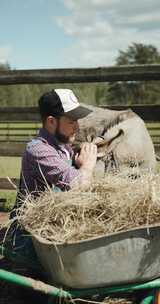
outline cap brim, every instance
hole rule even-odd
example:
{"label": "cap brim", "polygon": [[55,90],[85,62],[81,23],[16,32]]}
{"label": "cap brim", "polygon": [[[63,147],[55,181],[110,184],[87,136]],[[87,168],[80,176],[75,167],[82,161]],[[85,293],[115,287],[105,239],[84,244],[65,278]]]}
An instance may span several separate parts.
{"label": "cap brim", "polygon": [[81,119],[85,117],[91,113],[92,111],[93,113],[93,111],[87,108],[82,106],[78,106],[78,107],[72,110],[65,113],[63,114],[66,116],[76,120]]}

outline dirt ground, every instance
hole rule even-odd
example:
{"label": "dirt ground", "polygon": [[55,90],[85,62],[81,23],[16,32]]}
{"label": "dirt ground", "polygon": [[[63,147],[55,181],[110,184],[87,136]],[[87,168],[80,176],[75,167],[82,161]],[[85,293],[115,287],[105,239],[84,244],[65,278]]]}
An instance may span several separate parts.
{"label": "dirt ground", "polygon": [[[5,282],[5,281],[0,280],[0,304],[7,304],[11,303],[16,304],[46,304],[47,302],[47,297],[37,292],[32,292],[31,290],[20,287],[17,285]],[[15,271],[15,265],[10,261],[0,255],[0,269],[18,273],[24,275],[23,271],[19,269],[18,271]],[[0,224],[4,224],[8,219],[9,215],[8,213],[0,212]],[[0,244],[1,246],[4,237],[5,231],[5,229],[1,229],[0,232]]]}

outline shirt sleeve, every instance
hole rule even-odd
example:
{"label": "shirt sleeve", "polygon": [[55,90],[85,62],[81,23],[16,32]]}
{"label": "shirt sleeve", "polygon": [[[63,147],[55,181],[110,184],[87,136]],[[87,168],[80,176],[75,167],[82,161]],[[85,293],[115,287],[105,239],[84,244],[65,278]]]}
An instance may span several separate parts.
{"label": "shirt sleeve", "polygon": [[32,166],[34,166],[35,178],[40,178],[47,181],[48,184],[53,185],[54,185],[62,190],[69,190],[71,186],[71,184],[74,180],[76,178],[80,175],[80,171],[73,166],[67,163],[67,159],[66,162],[59,154],[56,149],[48,148],[48,146],[43,144],[38,148],[34,149],[33,154],[32,162]]}

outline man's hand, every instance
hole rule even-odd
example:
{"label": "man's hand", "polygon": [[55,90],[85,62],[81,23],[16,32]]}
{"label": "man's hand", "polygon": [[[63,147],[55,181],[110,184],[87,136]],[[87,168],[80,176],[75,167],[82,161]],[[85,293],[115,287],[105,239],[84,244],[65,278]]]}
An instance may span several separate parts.
{"label": "man's hand", "polygon": [[93,170],[96,164],[97,156],[97,146],[95,144],[91,143],[83,143],[81,146],[80,154],[76,154],[75,157],[75,163],[78,168],[84,168],[90,171],[94,171]]}
{"label": "man's hand", "polygon": [[75,178],[73,182],[71,187],[73,188],[84,189],[88,189],[89,186],[90,188],[93,172],[94,168],[96,164],[97,156],[97,147],[95,144],[91,143],[84,143],[81,145],[81,149],[79,155],[78,152],[75,156],[75,163],[80,172],[80,175],[78,179]]}

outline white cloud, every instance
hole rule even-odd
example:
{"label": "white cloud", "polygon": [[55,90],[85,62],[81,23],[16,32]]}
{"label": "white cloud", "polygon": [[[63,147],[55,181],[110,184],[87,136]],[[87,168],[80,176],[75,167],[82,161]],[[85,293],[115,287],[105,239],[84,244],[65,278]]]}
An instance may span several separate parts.
{"label": "white cloud", "polygon": [[112,65],[120,49],[125,50],[131,43],[136,42],[155,45],[156,47],[160,48],[160,0],[133,0],[135,1],[122,0],[64,0],[64,4],[68,9],[70,13],[66,16],[59,16],[57,19],[57,23],[65,33],[65,34],[74,38],[74,44],[67,48],[61,53],[68,67],[75,66],[95,66]]}
{"label": "white cloud", "polygon": [[83,10],[85,11],[89,9],[90,10],[96,10],[98,8],[103,9],[101,8],[106,8],[111,6],[115,3],[117,3],[121,1],[119,0],[75,0],[64,0],[65,6],[72,10]]}
{"label": "white cloud", "polygon": [[152,22],[154,24],[155,22],[159,22],[160,25],[160,12],[152,12],[154,13],[149,13],[138,15],[130,16],[129,18],[125,18],[124,22],[127,24],[138,25],[144,23]]}
{"label": "white cloud", "polygon": [[62,17],[57,18],[57,22],[60,27],[64,29],[64,30],[68,35],[77,37],[78,36],[86,36],[90,37],[94,35],[99,36],[97,37],[102,36],[106,33],[111,33],[112,29],[109,23],[105,20],[97,16],[95,19],[95,15],[91,12],[87,14],[82,14],[78,12],[73,15],[72,18],[68,18],[68,16]]}
{"label": "white cloud", "polygon": [[9,59],[11,52],[12,51],[10,46],[0,46],[0,63],[3,64],[4,64],[9,61]]}

